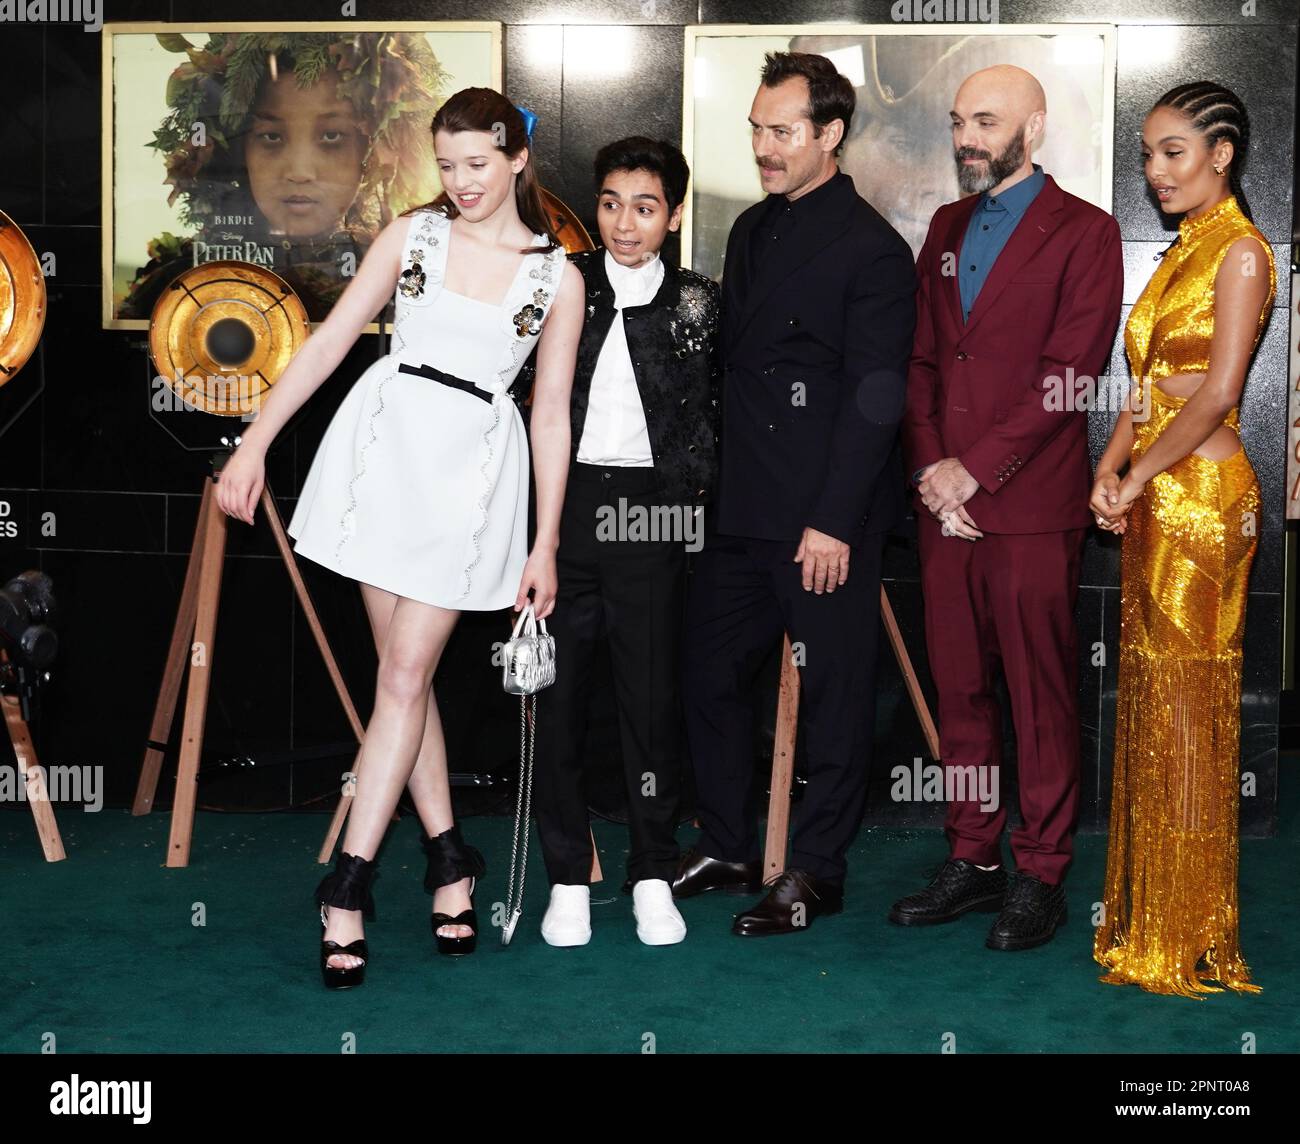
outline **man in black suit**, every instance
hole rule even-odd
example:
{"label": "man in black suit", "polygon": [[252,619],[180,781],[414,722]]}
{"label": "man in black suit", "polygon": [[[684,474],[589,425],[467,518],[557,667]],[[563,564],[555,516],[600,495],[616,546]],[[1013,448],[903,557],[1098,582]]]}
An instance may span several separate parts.
{"label": "man in black suit", "polygon": [[856,101],[853,87],[824,56],[769,52],[750,114],[753,148],[767,198],[744,211],[730,231],[723,276],[721,469],[717,505],[707,519],[688,594],[683,694],[689,751],[695,774],[701,835],[681,859],[672,890],[679,898],[711,889],[756,893],[762,885],[759,843],[750,791],[754,772],[752,683],[761,661],[787,630],[801,678],[806,787],[793,836],[789,865],[755,907],[737,917],[732,932],[745,936],[798,932],[816,917],[841,910],[847,850],[862,817],[874,720],[874,679],[883,534],[903,515],[905,486],[898,439],[914,325],[915,270],[906,242],[857,192],[836,161]]}

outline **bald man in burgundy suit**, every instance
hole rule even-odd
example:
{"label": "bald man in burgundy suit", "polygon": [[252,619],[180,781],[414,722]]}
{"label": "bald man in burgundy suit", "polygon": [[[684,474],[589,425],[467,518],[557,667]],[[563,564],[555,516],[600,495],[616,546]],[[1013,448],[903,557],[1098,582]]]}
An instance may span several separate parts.
{"label": "bald man in burgundy suit", "polygon": [[[918,260],[918,312],[903,428],[904,455],[914,482],[928,653],[938,693],[941,752],[951,793],[945,824],[950,856],[928,887],[895,903],[889,920],[902,925],[951,922],[970,911],[999,912],[984,944],[998,950],[1026,949],[1048,941],[1065,918],[1064,877],[1070,861],[1079,790],[1078,646],[1074,615],[1091,485],[1086,403],[1070,400],[1082,377],[1097,379],[1108,359],[1121,306],[1122,268],[1119,230],[1113,217],[1063,190],[1029,158],[1045,122],[1045,100],[1035,77],[1017,67],[999,66],[970,75],[958,91],[952,113],[953,139],[961,189],[975,193],[937,210]],[[1016,732],[1021,823],[1010,835],[1016,870],[1004,870],[1000,845],[1007,809],[980,802],[980,769],[1001,765],[1001,713],[993,685],[999,664],[1006,677]]]}

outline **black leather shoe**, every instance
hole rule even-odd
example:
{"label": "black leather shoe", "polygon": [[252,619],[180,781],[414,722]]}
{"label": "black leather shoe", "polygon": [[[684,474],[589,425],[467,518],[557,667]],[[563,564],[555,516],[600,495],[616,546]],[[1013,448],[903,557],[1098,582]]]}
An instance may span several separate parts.
{"label": "black leather shoe", "polygon": [[970,911],[991,912],[1002,907],[1007,885],[1007,874],[1003,866],[991,871],[981,870],[977,865],[962,859],[947,859],[925,890],[901,899],[894,904],[889,915],[890,922],[902,925],[925,925],[949,922]]}
{"label": "black leather shoe", "polygon": [[842,887],[820,881],[801,869],[788,869],[776,877],[770,886],[767,896],[751,909],[737,916],[732,927],[732,933],[741,936],[764,936],[800,932],[807,929],[817,916],[841,913],[843,896]]}
{"label": "black leather shoe", "polygon": [[1067,922],[1067,911],[1063,886],[1046,884],[1034,876],[1017,871],[1010,874],[1005,903],[985,942],[986,947],[995,950],[1021,950],[1035,947],[1051,940],[1057,928]]}
{"label": "black leather shoe", "polygon": [[671,889],[674,897],[684,898],[715,889],[734,894],[752,894],[762,890],[761,861],[745,862],[727,862],[701,855],[693,846],[682,855]]}

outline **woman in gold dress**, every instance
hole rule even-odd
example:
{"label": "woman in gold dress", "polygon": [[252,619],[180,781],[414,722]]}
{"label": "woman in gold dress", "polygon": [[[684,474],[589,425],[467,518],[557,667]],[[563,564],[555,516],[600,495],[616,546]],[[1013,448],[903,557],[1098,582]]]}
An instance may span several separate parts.
{"label": "woman in gold dress", "polygon": [[1226,988],[1258,993],[1238,944],[1238,804],[1242,641],[1248,578],[1255,548],[1261,489],[1237,437],[1238,403],[1250,360],[1275,296],[1271,249],[1251,221],[1239,179],[1249,135],[1246,111],[1235,94],[1214,83],[1181,85],[1162,96],[1144,122],[1142,146],[1146,177],[1165,214],[1182,214],[1178,235],[1130,312],[1124,343],[1135,384],[1097,469],[1091,504],[1100,528],[1124,534],[1121,562],[1121,631],[1113,784],[1103,918],[1095,935],[1094,958],[1109,970],[1100,981],[1192,997]]}

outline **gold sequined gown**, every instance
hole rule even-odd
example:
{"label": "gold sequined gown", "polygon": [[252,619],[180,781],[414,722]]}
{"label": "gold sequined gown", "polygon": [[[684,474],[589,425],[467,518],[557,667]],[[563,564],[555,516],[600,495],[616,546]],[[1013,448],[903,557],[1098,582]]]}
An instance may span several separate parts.
{"label": "gold sequined gown", "polygon": [[[1193,997],[1222,990],[1208,981],[1242,992],[1258,992],[1238,944],[1238,804],[1242,644],[1248,576],[1255,550],[1261,490],[1244,450],[1223,461],[1192,454],[1150,479],[1128,514],[1121,555],[1121,632],[1113,782],[1103,920],[1095,935],[1094,958],[1109,970],[1100,981]],[[1164,430],[1188,398],[1169,396],[1157,384],[1169,375],[1207,371],[1214,320],[1214,278],[1230,244],[1246,234],[1263,243],[1271,289],[1256,331],[1256,345],[1272,304],[1274,266],[1268,245],[1231,196],[1195,218],[1182,220],[1179,236],[1132,309],[1124,334],[1130,367],[1149,399],[1149,416],[1134,415],[1134,461]],[[1238,410],[1234,406],[1223,423],[1237,430]]]}

